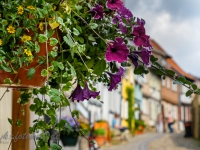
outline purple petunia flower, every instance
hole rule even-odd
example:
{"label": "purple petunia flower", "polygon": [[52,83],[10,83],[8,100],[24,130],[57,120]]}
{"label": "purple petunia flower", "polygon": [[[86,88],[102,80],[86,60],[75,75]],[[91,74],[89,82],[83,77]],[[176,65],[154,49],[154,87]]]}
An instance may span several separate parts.
{"label": "purple petunia flower", "polygon": [[81,87],[79,83],[69,98],[70,99],[72,99],[73,103],[75,99],[76,100],[79,102],[80,101],[84,101],[85,98],[84,97],[83,89]]}
{"label": "purple petunia flower", "polygon": [[120,17],[125,19],[129,22],[131,17],[132,19],[133,17],[133,15],[131,11],[124,6],[122,6],[121,9],[118,9],[117,12],[118,13]]}
{"label": "purple petunia flower", "polygon": [[134,36],[135,36],[133,41],[135,45],[140,47],[144,46],[145,47],[151,47],[150,42],[149,44],[149,39],[150,37],[145,34],[145,29],[143,24],[141,24],[141,25],[133,27],[133,32],[132,32]]}
{"label": "purple petunia flower", "polygon": [[106,59],[108,62],[112,61],[116,61],[120,63],[124,61],[127,61],[128,56],[129,52],[129,50],[121,37],[117,37],[116,36],[115,41],[111,41],[109,44],[108,42],[106,54],[105,55]]}
{"label": "purple petunia flower", "polygon": [[83,94],[84,92],[83,97],[88,100],[89,99],[92,97],[95,98],[99,95],[100,92],[95,92],[90,90],[88,87],[87,83],[85,81],[85,86],[83,90]]}
{"label": "purple petunia flower", "polygon": [[150,61],[151,51],[144,48],[143,49],[138,51],[134,51],[128,55],[129,58],[135,66],[137,69],[138,65],[138,56],[142,59],[143,63],[147,65],[148,67],[150,65]]}
{"label": "purple petunia flower", "polygon": [[128,32],[127,26],[126,28],[123,24],[124,23],[119,23],[119,27],[120,31],[124,34],[127,34]]}
{"label": "purple petunia flower", "polygon": [[119,70],[116,74],[109,73],[108,71],[107,73],[110,77],[110,86],[108,90],[111,91],[115,88],[118,83],[121,82],[121,78],[124,74],[124,70],[121,66]]}
{"label": "purple petunia flower", "polygon": [[107,8],[112,10],[121,9],[123,5],[123,2],[120,0],[109,0],[106,2],[106,6]]}
{"label": "purple petunia flower", "polygon": [[145,20],[137,18],[137,25],[140,25],[144,26],[145,24]]}
{"label": "purple petunia flower", "polygon": [[146,63],[147,67],[150,63],[150,61],[151,51],[144,48],[143,49],[138,51],[134,51],[133,53],[137,54],[142,60],[145,65]]}
{"label": "purple petunia flower", "polygon": [[102,19],[103,19],[103,7],[100,5],[96,3],[95,5],[96,6],[92,8],[91,12],[95,13],[94,14],[94,18],[95,20]]}
{"label": "purple petunia flower", "polygon": [[112,19],[112,23],[116,25],[120,20],[121,23],[121,19],[119,15],[118,15],[114,16],[114,18]]}
{"label": "purple petunia flower", "polygon": [[132,53],[128,55],[129,58],[137,69],[138,66],[138,56],[136,54]]}

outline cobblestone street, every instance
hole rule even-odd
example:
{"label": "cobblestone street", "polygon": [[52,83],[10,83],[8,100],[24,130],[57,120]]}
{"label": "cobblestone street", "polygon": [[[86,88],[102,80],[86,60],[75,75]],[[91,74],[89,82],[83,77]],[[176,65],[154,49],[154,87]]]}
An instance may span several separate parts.
{"label": "cobblestone street", "polygon": [[184,138],[182,133],[177,133],[171,134],[165,133],[167,134],[148,133],[145,134],[141,135],[140,135],[130,139],[129,141],[118,145],[108,146],[101,148],[101,150],[200,150],[200,142],[194,139],[190,138]]}

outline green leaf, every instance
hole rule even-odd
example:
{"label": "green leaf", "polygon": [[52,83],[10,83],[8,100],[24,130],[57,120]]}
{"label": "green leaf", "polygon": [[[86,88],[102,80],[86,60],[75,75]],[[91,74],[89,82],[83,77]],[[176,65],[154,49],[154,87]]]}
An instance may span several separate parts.
{"label": "green leaf", "polygon": [[11,67],[10,69],[7,65],[1,64],[1,68],[2,67],[4,71],[9,72],[13,71],[11,69]]}
{"label": "green leaf", "polygon": [[186,81],[185,77],[178,77],[177,80],[183,83]]}
{"label": "green leaf", "polygon": [[23,28],[17,28],[16,33],[16,37],[19,37],[22,32]]}
{"label": "green leaf", "polygon": [[194,84],[191,85],[194,91],[195,90],[197,89],[197,86]]}
{"label": "green leaf", "polygon": [[40,47],[37,41],[35,43],[35,49],[36,53],[39,53],[40,51]]}
{"label": "green leaf", "polygon": [[73,66],[67,61],[68,65],[69,64],[72,76],[75,77],[76,76],[76,72]]}
{"label": "green leaf", "polygon": [[52,37],[55,31],[56,30],[54,30],[50,28],[48,31],[47,36],[48,38]]}
{"label": "green leaf", "polygon": [[35,68],[30,68],[27,73],[28,80],[30,80],[30,79],[34,77],[32,76],[34,76],[36,71]]}
{"label": "green leaf", "polygon": [[64,70],[64,66],[62,62],[60,62],[59,61],[58,66],[61,70]]}
{"label": "green leaf", "polygon": [[73,34],[77,36],[81,33],[75,28],[73,28]]}
{"label": "green leaf", "polygon": [[23,123],[19,118],[16,123],[17,126],[19,127],[23,125]]}
{"label": "green leaf", "polygon": [[92,41],[96,41],[91,33],[88,37],[89,40]]}
{"label": "green leaf", "polygon": [[48,39],[48,37],[47,36],[43,34],[39,34],[39,37],[38,38],[40,43],[45,43]]}
{"label": "green leaf", "polygon": [[8,119],[9,122],[12,126],[13,124],[13,120],[9,118]]}
{"label": "green leaf", "polygon": [[70,102],[69,101],[65,95],[66,94],[62,93],[61,98],[62,102],[62,106],[66,106],[64,107],[69,106],[70,106]]}
{"label": "green leaf", "polygon": [[193,92],[190,90],[189,89],[186,93],[186,95],[187,97],[191,95]]}
{"label": "green leaf", "polygon": [[4,78],[4,83],[7,84],[12,84],[13,82],[10,78],[6,78],[5,80]]}
{"label": "green leaf", "polygon": [[159,75],[166,75],[160,70],[156,70],[155,68],[154,72]]}
{"label": "green leaf", "polygon": [[54,59],[57,55],[57,52],[55,51],[51,51],[50,54]]}
{"label": "green leaf", "polygon": [[69,34],[68,35],[63,37],[64,41],[71,47],[73,47],[75,45]]}
{"label": "green leaf", "polygon": [[45,69],[44,68],[41,72],[41,76],[46,77],[48,75],[48,71]]}
{"label": "green leaf", "polygon": [[56,114],[54,109],[53,108],[49,108],[51,109],[46,110],[46,114],[49,116],[55,116],[55,114]]}
{"label": "green leaf", "polygon": [[166,70],[166,73],[173,76],[175,75],[175,72],[171,70]]}
{"label": "green leaf", "polygon": [[101,59],[103,60],[98,60],[97,64],[94,66],[94,72],[93,73],[99,76],[103,73],[106,68],[106,64],[105,60]]}
{"label": "green leaf", "polygon": [[52,150],[62,150],[62,147],[60,145],[53,143],[52,142],[50,146]]}
{"label": "green leaf", "polygon": [[50,38],[50,46],[56,46],[54,45],[58,44],[58,40],[55,38]]}
{"label": "green leaf", "polygon": [[156,58],[152,55],[151,54],[150,60],[153,64],[155,62],[159,59],[157,58]]}
{"label": "green leaf", "polygon": [[57,21],[60,25],[65,26],[64,22],[63,24],[63,20],[60,16],[59,18],[58,16]]}
{"label": "green leaf", "polygon": [[61,102],[60,95],[60,91],[56,89],[52,88],[46,93],[51,97],[51,101],[56,103],[60,103]]}
{"label": "green leaf", "polygon": [[134,70],[134,74],[139,75],[143,74],[143,73],[147,74],[148,73],[148,69],[147,71],[144,67],[145,66],[139,65],[137,69],[136,67]]}
{"label": "green leaf", "polygon": [[63,91],[67,91],[70,90],[71,86],[72,88],[72,84],[69,82],[65,84],[62,89]]}
{"label": "green leaf", "polygon": [[95,29],[98,27],[98,24],[94,23],[91,23],[89,24],[90,28]]}
{"label": "green leaf", "polygon": [[72,117],[76,117],[78,120],[79,116],[79,112],[77,110],[73,110],[72,113]]}

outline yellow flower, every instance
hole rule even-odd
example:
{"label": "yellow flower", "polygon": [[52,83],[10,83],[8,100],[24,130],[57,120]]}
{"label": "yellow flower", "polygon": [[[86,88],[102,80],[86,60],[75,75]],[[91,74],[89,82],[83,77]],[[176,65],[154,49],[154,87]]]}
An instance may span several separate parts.
{"label": "yellow flower", "polygon": [[44,27],[42,22],[40,22],[39,24],[39,28],[42,32],[44,28]]}
{"label": "yellow flower", "polygon": [[8,33],[13,34],[15,33],[15,28],[11,25],[10,24],[7,28]]}
{"label": "yellow flower", "polygon": [[3,44],[2,39],[0,39],[0,46]]}
{"label": "yellow flower", "polygon": [[0,12],[0,14],[0,19],[2,16]]}
{"label": "yellow flower", "polygon": [[30,50],[26,49],[24,49],[24,53],[28,56],[32,56],[32,52]]}
{"label": "yellow flower", "polygon": [[31,6],[27,6],[28,9],[35,10],[35,7],[30,5]]}
{"label": "yellow flower", "polygon": [[16,12],[20,15],[22,15],[24,11],[24,8],[21,6],[18,7],[18,12]]}
{"label": "yellow flower", "polygon": [[22,42],[26,42],[31,40],[31,37],[26,35],[22,35],[24,36],[21,38]]}
{"label": "yellow flower", "polygon": [[57,28],[60,24],[56,21],[49,21],[49,24],[52,29],[53,29]]}

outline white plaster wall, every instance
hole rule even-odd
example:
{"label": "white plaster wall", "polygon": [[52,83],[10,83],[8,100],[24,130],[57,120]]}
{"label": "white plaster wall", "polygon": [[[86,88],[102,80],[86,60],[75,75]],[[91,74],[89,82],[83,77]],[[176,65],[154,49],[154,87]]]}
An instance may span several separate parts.
{"label": "white plaster wall", "polygon": [[[6,138],[6,136],[4,136],[6,133],[6,131],[8,136],[12,135],[12,128],[9,122],[8,123],[8,118],[12,118],[12,89],[10,89],[8,93],[7,91],[3,98],[0,102],[0,150],[4,150],[8,149],[8,148],[10,141],[9,139],[3,139],[2,135],[3,136]],[[1,98],[3,94],[6,90],[6,88],[0,88],[0,96]]]}

